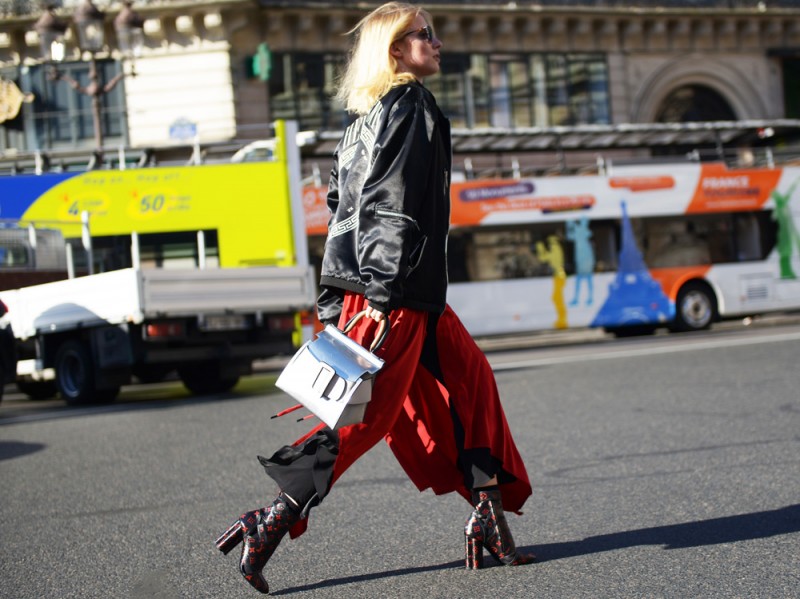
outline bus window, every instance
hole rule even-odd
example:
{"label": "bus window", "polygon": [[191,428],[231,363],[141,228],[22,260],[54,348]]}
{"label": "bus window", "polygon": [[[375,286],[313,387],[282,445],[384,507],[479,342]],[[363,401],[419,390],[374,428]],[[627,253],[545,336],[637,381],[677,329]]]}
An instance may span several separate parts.
{"label": "bus window", "polygon": [[736,247],[738,260],[743,261],[757,260],[761,258],[761,238],[759,225],[755,215],[751,213],[734,215],[734,240]]}
{"label": "bus window", "polygon": [[[522,226],[498,226],[483,230],[458,228],[451,231],[448,244],[448,273],[450,282],[486,281],[551,276],[560,263],[566,275],[574,275],[576,271],[575,243],[567,235],[565,222]],[[590,221],[590,242],[594,265],[593,272],[614,272],[617,267],[619,224],[610,220],[600,221]],[[541,244],[542,252],[537,251],[537,244]]]}
{"label": "bus window", "polygon": [[737,261],[756,261],[765,259],[775,246],[777,231],[777,223],[773,220],[771,211],[739,213],[733,215],[733,239]]}
{"label": "bus window", "polygon": [[[142,268],[185,269],[196,268],[199,264],[197,231],[180,231],[168,233],[139,234],[140,263]],[[131,246],[131,236],[127,235],[97,237],[93,239],[93,255],[95,266],[95,272],[104,272],[132,267]],[[219,264],[218,234],[215,230],[204,231],[206,268],[217,268]],[[73,251],[77,266],[85,266],[84,251]]]}
{"label": "bus window", "polygon": [[707,227],[707,238],[711,262],[714,264],[736,262],[736,252],[732,232],[733,226],[732,217],[729,215],[722,215],[715,217],[709,214],[705,219]]}
{"label": "bus window", "polygon": [[642,219],[642,233],[641,244],[644,249],[645,263],[652,268],[663,268],[702,265],[711,263],[711,256],[708,241],[706,227],[698,227],[696,222],[691,222],[687,217],[677,217]]}
{"label": "bus window", "polygon": [[451,282],[468,281],[486,281],[545,276],[553,275],[550,264],[537,255],[536,244],[541,243],[548,247],[551,242],[549,238],[555,238],[564,255],[564,268],[570,273],[572,266],[571,243],[565,241],[564,226],[562,222],[522,227],[496,227],[486,230],[459,231],[451,233],[451,238],[448,253],[452,252],[449,263],[453,270]]}
{"label": "bus window", "polygon": [[31,257],[31,253],[29,249],[21,245],[11,245],[4,247],[0,247],[0,267],[7,268],[30,268],[33,266]]}
{"label": "bus window", "polygon": [[472,242],[472,237],[470,233],[459,229],[450,232],[448,239],[447,253],[448,269],[448,279],[450,283],[457,283],[469,281],[469,274],[467,264],[467,252],[469,247]]}
{"label": "bus window", "polygon": [[[197,231],[185,231],[168,233],[140,235],[139,240],[142,267],[172,269],[195,268],[199,265],[197,238]],[[207,268],[215,268],[219,266],[219,258],[217,236],[216,231],[205,231],[205,259]]]}
{"label": "bus window", "polygon": [[590,226],[592,234],[591,241],[595,256],[595,265],[594,272],[612,272],[616,271],[618,264],[618,225],[611,221],[591,221]]}
{"label": "bus window", "polygon": [[[7,268],[47,270],[66,270],[66,258],[63,234],[56,229],[9,227],[11,228],[0,228],[0,267]],[[35,234],[35,246],[31,242],[31,234]]]}
{"label": "bus window", "polygon": [[652,268],[661,268],[731,263],[764,259],[774,246],[775,226],[767,212],[736,213],[695,215],[641,219],[642,231],[641,241],[647,265]]}

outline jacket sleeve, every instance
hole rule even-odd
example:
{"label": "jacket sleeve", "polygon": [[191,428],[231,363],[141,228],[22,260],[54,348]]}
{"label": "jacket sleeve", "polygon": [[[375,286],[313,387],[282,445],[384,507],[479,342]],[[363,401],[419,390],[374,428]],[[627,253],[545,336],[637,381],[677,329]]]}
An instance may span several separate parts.
{"label": "jacket sleeve", "polygon": [[408,272],[409,253],[421,239],[420,227],[417,221],[420,203],[426,196],[425,192],[432,163],[432,144],[433,122],[420,99],[407,98],[391,106],[385,125],[376,137],[372,162],[372,167],[363,187],[360,204],[358,249],[361,278],[367,285],[365,296],[370,306],[386,313],[398,305],[403,296],[404,282]]}

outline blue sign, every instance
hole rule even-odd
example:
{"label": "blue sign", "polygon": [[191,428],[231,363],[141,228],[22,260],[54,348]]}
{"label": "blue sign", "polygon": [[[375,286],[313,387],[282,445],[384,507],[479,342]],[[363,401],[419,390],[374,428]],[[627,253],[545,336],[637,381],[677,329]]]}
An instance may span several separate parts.
{"label": "blue sign", "polygon": [[172,123],[169,128],[169,137],[172,139],[177,139],[182,140],[194,138],[197,134],[197,124],[184,118],[180,118]]}

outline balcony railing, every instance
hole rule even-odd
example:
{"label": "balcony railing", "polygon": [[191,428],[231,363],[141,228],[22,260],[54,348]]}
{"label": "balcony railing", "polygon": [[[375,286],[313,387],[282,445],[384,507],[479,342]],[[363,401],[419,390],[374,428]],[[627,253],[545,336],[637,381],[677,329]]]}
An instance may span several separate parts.
{"label": "balcony railing", "polygon": [[[800,9],[800,3],[796,0],[518,0],[514,3],[507,0],[461,0],[459,4],[474,5],[494,5],[507,6],[515,3],[519,8],[528,6],[606,8],[655,8],[679,9],[686,8],[709,9],[741,9],[762,10],[780,8],[791,8]],[[453,0],[424,0],[421,5],[452,4]],[[269,4],[269,0],[261,1],[262,5]]]}
{"label": "balcony railing", "polygon": [[[517,0],[513,2],[506,0],[460,0],[458,4],[506,7],[513,5],[520,7],[539,6],[555,8],[560,7],[577,7],[605,9],[609,8],[670,9],[760,10],[779,9],[800,9],[800,2],[796,0]],[[261,7],[288,7],[293,8],[312,7],[321,8],[333,6],[356,6],[355,0],[297,0],[290,2],[283,0],[259,0]],[[0,16],[21,16],[41,13],[42,5],[41,0],[0,0]],[[439,4],[453,4],[455,0],[422,0],[420,4],[433,8]],[[82,0],[63,0],[55,3],[67,10],[75,8]],[[137,5],[168,5],[171,0],[138,0]],[[368,3],[378,6],[380,1]],[[186,0],[173,0],[183,4]]]}
{"label": "balcony railing", "polygon": [[[455,4],[481,6],[496,6],[506,8],[510,6],[523,7],[537,6],[550,7],[579,7],[605,9],[609,8],[678,9],[737,9],[764,10],[780,8],[800,10],[800,0],[519,0],[513,1],[505,0],[440,0],[420,0],[417,4],[432,8],[439,4]],[[291,6],[312,6],[321,7],[335,5],[353,6],[353,0],[296,0]],[[261,7],[277,7],[290,5],[284,0],[259,0]],[[379,5],[383,2],[377,1],[368,4]]]}

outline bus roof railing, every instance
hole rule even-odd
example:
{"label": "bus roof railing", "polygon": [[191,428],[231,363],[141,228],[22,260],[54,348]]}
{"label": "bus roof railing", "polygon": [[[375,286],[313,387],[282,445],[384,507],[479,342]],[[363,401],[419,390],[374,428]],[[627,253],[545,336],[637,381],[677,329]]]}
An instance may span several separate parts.
{"label": "bus roof railing", "polygon": [[[640,149],[687,146],[711,146],[747,143],[766,146],[773,140],[789,138],[800,144],[800,119],[751,119],[732,121],[711,121],[676,123],[633,123],[536,127],[508,127],[452,128],[453,153],[461,154],[603,150],[613,148]],[[342,135],[343,131],[320,131],[314,141],[303,147],[304,156],[331,156]]]}
{"label": "bus roof railing", "polygon": [[584,153],[578,156],[570,156],[568,161],[559,164],[552,156],[547,160],[534,161],[531,157],[521,158],[511,155],[505,159],[482,164],[472,160],[469,156],[455,161],[453,165],[454,176],[468,180],[477,179],[512,179],[572,175],[611,175],[614,168],[632,166],[663,165],[667,164],[674,165],[715,162],[725,164],[730,168],[771,168],[779,166],[800,166],[800,148],[778,149],[770,147],[756,148],[726,149],[721,158],[716,150],[693,150],[681,153],[655,156],[646,155],[615,155],[609,152],[603,153]]}
{"label": "bus roof railing", "polygon": [[800,119],[783,119],[755,120],[711,121],[676,123],[627,123],[603,125],[583,125],[539,127],[453,129],[454,147],[469,147],[470,151],[491,151],[496,148],[508,149],[583,149],[617,147],[648,147],[735,143],[739,141],[765,141],[773,137],[790,135],[800,142]]}
{"label": "bus roof railing", "polygon": [[[497,127],[473,128],[453,128],[452,133],[454,154],[464,156],[476,155],[499,156],[539,154],[556,158],[547,168],[570,170],[568,155],[585,153],[592,162],[595,155],[618,151],[636,152],[657,150],[663,154],[665,149],[674,153],[700,152],[704,155],[711,151],[721,160],[727,160],[725,153],[731,148],[789,147],[800,153],[800,119],[753,119],[733,121],[711,121],[680,123],[623,123],[619,124],[505,128]],[[149,166],[166,166],[228,162],[236,151],[255,139],[235,139],[221,142],[177,144],[156,148],[105,148],[103,169],[116,169]],[[0,175],[85,171],[97,166],[92,164],[92,149],[29,152],[7,151],[0,154]],[[343,131],[306,131],[300,150],[305,161],[330,160]]]}

